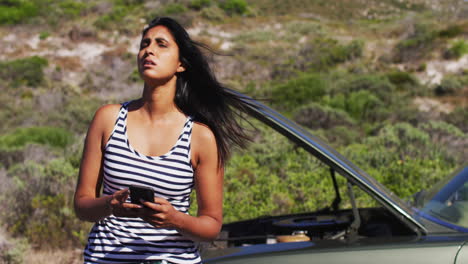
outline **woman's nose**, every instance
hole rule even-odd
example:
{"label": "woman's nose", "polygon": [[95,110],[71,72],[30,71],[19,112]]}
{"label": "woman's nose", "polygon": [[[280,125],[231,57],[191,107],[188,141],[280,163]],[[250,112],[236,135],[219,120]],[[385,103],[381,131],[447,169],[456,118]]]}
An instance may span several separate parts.
{"label": "woman's nose", "polygon": [[154,55],[155,53],[153,49],[151,47],[147,47],[145,51],[146,54],[149,55]]}

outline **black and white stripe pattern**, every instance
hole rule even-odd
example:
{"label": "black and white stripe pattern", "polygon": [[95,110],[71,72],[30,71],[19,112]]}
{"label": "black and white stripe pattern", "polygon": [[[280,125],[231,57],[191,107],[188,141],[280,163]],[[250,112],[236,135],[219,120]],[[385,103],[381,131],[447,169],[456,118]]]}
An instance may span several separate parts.
{"label": "black and white stripe pattern", "polygon": [[[188,214],[190,203],[190,194],[194,185],[193,170],[190,161],[190,141],[193,122],[189,116],[175,146],[166,154],[156,157],[152,157],[140,154],[129,143],[126,131],[127,125],[128,103],[124,103],[121,108],[113,131],[108,141],[105,149],[103,167],[104,174],[103,189],[103,194],[108,195],[134,184],[151,187],[155,191],[155,195],[166,199],[178,210]],[[90,233],[84,255],[85,263],[128,263],[146,260],[166,260],[172,263],[202,263],[194,241],[184,237],[175,230],[171,229],[158,229],[138,218],[128,218],[111,215],[95,224]]]}

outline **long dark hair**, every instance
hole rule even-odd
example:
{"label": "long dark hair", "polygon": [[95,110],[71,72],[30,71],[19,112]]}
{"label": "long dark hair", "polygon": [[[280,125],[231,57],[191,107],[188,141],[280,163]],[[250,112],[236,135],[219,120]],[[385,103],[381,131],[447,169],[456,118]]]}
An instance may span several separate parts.
{"label": "long dark hair", "polygon": [[193,117],[195,121],[205,124],[211,129],[215,136],[218,150],[218,165],[222,167],[230,155],[230,150],[233,145],[243,147],[249,138],[239,124],[239,117],[242,112],[246,112],[248,103],[241,100],[240,97],[231,92],[224,86],[218,82],[200,48],[211,50],[205,45],[192,40],[186,30],[176,20],[166,17],[158,17],[151,21],[147,27],[142,31],[143,37],[149,29],[160,25],[166,27],[172,34],[179,49],[179,59],[185,68],[185,72],[177,73],[177,81],[176,88],[175,103],[180,110],[185,114]]}

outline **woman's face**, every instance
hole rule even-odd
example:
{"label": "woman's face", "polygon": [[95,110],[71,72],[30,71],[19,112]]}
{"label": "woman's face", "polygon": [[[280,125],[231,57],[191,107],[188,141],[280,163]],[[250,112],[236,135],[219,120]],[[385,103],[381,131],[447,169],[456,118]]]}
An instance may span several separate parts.
{"label": "woman's face", "polygon": [[139,72],[144,81],[148,83],[158,82],[159,83],[164,82],[164,83],[174,78],[177,72],[182,72],[186,69],[182,65],[179,59],[179,49],[170,31],[165,26],[157,26],[148,30],[142,38],[137,60]]}

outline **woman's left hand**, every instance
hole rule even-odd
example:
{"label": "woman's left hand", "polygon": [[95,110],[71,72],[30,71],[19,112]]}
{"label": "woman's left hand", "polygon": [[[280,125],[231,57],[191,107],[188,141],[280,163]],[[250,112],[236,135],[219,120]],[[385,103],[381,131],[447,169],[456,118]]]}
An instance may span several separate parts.
{"label": "woman's left hand", "polygon": [[177,224],[176,223],[178,218],[177,215],[181,213],[175,209],[170,202],[163,198],[155,197],[153,203],[146,201],[142,201],[142,203],[145,207],[142,212],[141,218],[152,225],[157,228],[176,228]]}

